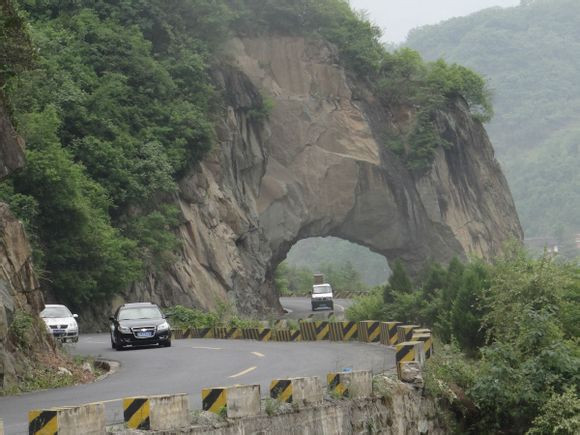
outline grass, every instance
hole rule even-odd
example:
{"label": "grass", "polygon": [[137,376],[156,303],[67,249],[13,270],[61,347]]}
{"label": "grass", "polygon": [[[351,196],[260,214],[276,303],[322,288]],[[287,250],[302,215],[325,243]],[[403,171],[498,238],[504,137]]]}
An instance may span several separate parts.
{"label": "grass", "polygon": [[[0,396],[5,395],[11,395],[42,390],[52,389],[93,382],[105,372],[101,369],[95,368],[94,359],[90,358],[77,356],[72,357],[63,352],[61,348],[55,351],[47,353],[35,353],[30,355],[31,363],[25,366],[23,371],[18,377],[17,385],[11,387],[0,391]],[[92,371],[84,370],[83,365],[87,362],[91,365]],[[64,368],[71,373],[59,372],[59,368]]]}

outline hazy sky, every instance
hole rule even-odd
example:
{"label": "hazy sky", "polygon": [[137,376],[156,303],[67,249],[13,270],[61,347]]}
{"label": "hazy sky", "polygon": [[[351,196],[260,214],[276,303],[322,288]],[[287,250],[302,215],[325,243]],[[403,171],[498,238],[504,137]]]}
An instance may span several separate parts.
{"label": "hazy sky", "polygon": [[350,0],[351,5],[354,9],[365,10],[369,13],[370,20],[381,28],[384,34],[383,38],[385,41],[402,42],[406,37],[408,31],[415,27],[427,24],[434,24],[453,17],[467,15],[482,9],[495,6],[514,6],[519,4],[521,0]]}

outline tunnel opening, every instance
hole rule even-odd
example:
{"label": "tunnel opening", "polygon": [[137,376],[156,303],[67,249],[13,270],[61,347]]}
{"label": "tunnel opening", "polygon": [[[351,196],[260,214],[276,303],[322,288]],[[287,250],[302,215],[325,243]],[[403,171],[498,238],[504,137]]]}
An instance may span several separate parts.
{"label": "tunnel opening", "polygon": [[291,247],[283,261],[277,266],[275,274],[275,283],[278,293],[281,297],[302,296],[308,296],[312,290],[316,274],[322,275],[325,283],[330,283],[336,295],[368,292],[374,287],[384,285],[390,274],[390,270],[387,259],[383,256],[372,251],[367,247],[336,237],[313,237],[300,240]]}

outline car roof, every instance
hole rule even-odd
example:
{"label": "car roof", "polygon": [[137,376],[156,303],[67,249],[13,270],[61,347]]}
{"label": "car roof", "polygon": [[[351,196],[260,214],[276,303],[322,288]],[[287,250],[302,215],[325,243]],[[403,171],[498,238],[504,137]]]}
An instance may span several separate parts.
{"label": "car roof", "polygon": [[139,302],[137,303],[127,303],[122,305],[121,308],[131,308],[147,306],[156,306],[156,305],[150,302]]}
{"label": "car roof", "polygon": [[66,309],[66,306],[61,304],[45,304],[45,308],[58,307],[65,307]]}

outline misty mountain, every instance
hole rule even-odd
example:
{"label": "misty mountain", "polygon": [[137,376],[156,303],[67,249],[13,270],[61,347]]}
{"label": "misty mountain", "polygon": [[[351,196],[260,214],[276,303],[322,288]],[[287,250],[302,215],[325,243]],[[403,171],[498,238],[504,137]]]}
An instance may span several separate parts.
{"label": "misty mountain", "polygon": [[499,160],[505,170],[516,204],[527,237],[551,235],[570,241],[580,229],[580,80],[580,3],[576,0],[536,0],[523,2],[519,7],[504,9],[492,8],[464,17],[451,19],[438,25],[426,26],[414,30],[410,33],[407,45],[417,50],[428,60],[443,58],[448,61],[460,63],[486,76],[493,90],[495,117],[487,127]]}

